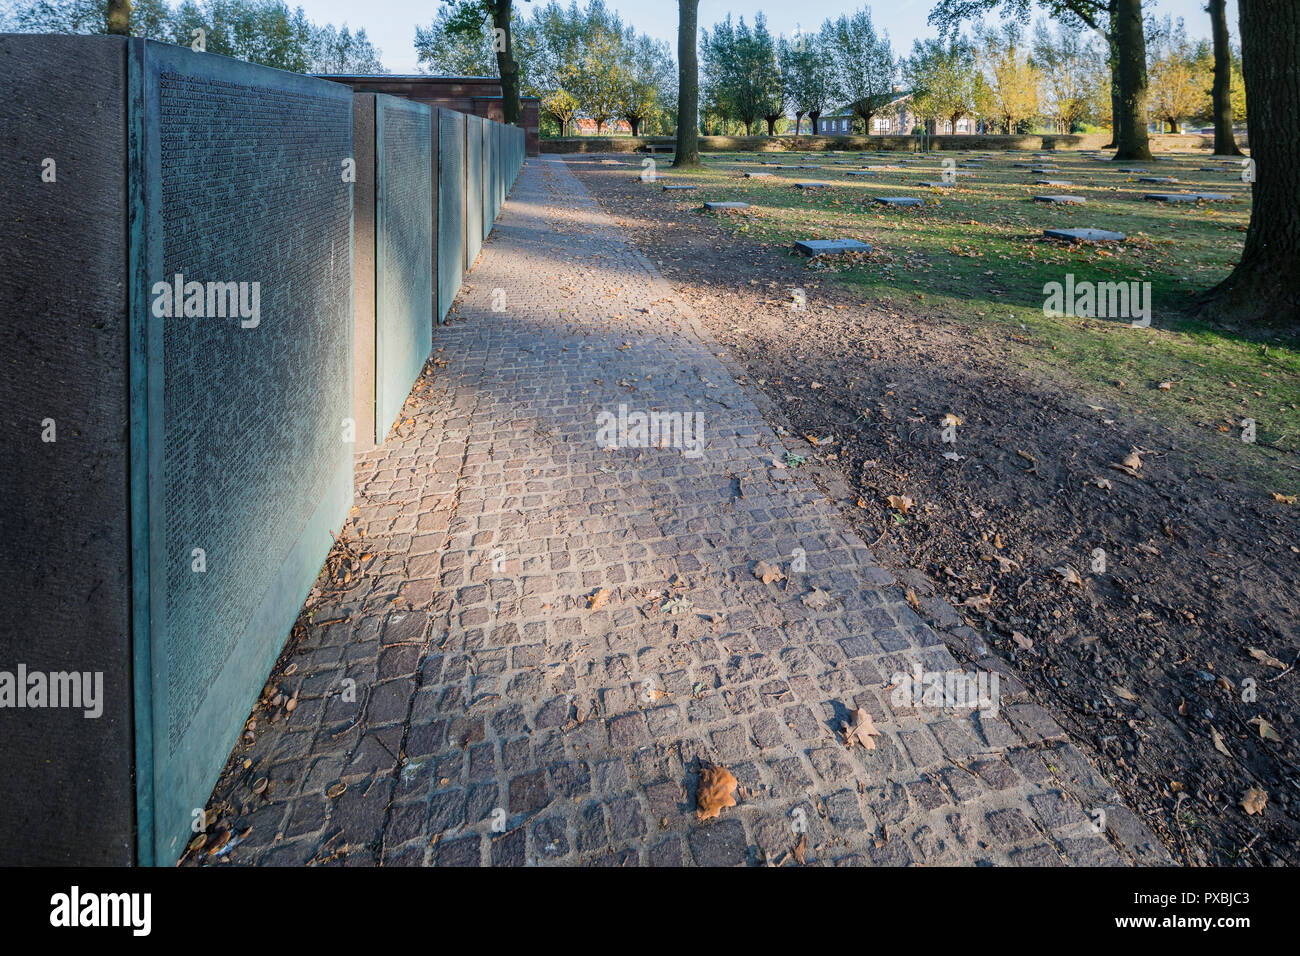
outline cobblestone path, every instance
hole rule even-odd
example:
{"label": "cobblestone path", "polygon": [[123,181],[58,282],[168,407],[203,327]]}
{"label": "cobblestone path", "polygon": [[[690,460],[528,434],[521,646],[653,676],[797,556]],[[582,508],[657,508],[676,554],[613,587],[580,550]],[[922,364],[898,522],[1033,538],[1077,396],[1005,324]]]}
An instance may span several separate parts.
{"label": "cobblestone path", "polygon": [[[1162,863],[1168,858],[1043,709],[1003,674],[997,712],[893,700],[892,675],[994,669],[993,659],[958,665],[943,638],[920,620],[829,500],[797,466],[684,305],[647,261],[627,246],[560,159],[529,160],[447,326],[437,330],[433,357],[387,444],[357,462],[357,506],[345,532],[364,569],[343,587],[322,576],[277,687],[298,700],[288,718],[255,711],[254,743],[241,742],[212,797],[235,836],[217,860],[256,864],[442,865],[793,865],[801,839],[807,865]],[[643,447],[601,448],[598,415],[698,412],[704,446],[696,456],[689,431],[652,435]],[[695,814],[696,781],[705,764],[725,765],[739,781],[737,805],[702,823]],[[866,708],[879,731],[876,748],[846,747],[838,731],[857,707]],[[759,561],[779,565],[787,579],[765,583],[754,574]]]}

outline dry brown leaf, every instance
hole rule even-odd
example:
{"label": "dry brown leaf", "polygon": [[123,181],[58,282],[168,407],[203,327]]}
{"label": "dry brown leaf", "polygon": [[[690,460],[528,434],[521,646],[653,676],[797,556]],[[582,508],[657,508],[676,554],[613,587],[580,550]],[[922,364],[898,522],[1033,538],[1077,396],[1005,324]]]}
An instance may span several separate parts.
{"label": "dry brown leaf", "polygon": [[868,711],[863,708],[859,708],[851,713],[852,724],[845,722],[841,722],[841,731],[845,746],[851,748],[857,743],[861,743],[867,750],[876,750],[876,744],[872,737],[880,735],[874,724]]}
{"label": "dry brown leaf", "polygon": [[1065,583],[1076,585],[1081,588],[1084,587],[1084,583],[1078,572],[1072,566],[1067,565],[1054,568],[1057,573],[1061,575]]}
{"label": "dry brown leaf", "polygon": [[799,865],[804,865],[807,849],[806,833],[801,833],[799,842],[791,849],[795,860]]}
{"label": "dry brown leaf", "polygon": [[766,584],[768,584],[782,580],[786,577],[781,570],[779,565],[774,565],[764,561],[760,561],[754,568],[754,576]]}
{"label": "dry brown leaf", "polygon": [[601,588],[588,597],[588,609],[593,610],[598,610],[606,606],[609,600],[610,594],[609,589]]}
{"label": "dry brown leaf", "polygon": [[814,586],[813,590],[801,596],[801,601],[807,608],[818,609],[826,607],[833,602],[833,596],[828,592]]}
{"label": "dry brown leaf", "polygon": [[946,413],[941,420],[941,424],[946,427],[958,426],[962,424],[962,419],[951,413]]}
{"label": "dry brown leaf", "polygon": [[1226,745],[1222,736],[1217,729],[1211,726],[1212,738],[1215,749],[1226,756],[1232,756]]}
{"label": "dry brown leaf", "polygon": [[1119,685],[1112,685],[1112,689],[1115,694],[1125,700],[1132,702],[1139,700],[1138,696],[1131,691],[1124,687]]}
{"label": "dry brown leaf", "polygon": [[1286,495],[1272,491],[1271,495],[1274,500],[1286,504],[1296,504],[1298,496],[1294,494],[1292,495]]}
{"label": "dry brown leaf", "polygon": [[721,766],[711,765],[702,769],[696,797],[698,819],[703,820],[717,818],[723,808],[737,806],[733,793],[739,784],[729,770]]}
{"label": "dry brown leaf", "polygon": [[1140,470],[1143,464],[1139,455],[1136,451],[1132,451],[1129,455],[1124,458],[1122,463],[1125,467],[1134,471]]}
{"label": "dry brown leaf", "polygon": [[888,495],[887,502],[890,508],[900,511],[906,515],[915,504],[911,497],[906,495]]}
{"label": "dry brown leaf", "polygon": [[1263,740],[1279,743],[1284,742],[1271,723],[1261,717],[1257,717],[1248,722],[1251,724],[1257,726],[1260,736]]}
{"label": "dry brown leaf", "polygon": [[1287,665],[1260,648],[1247,648],[1248,652],[1253,659],[1267,666],[1285,670]]}
{"label": "dry brown leaf", "polygon": [[1028,651],[1033,649],[1033,641],[1018,631],[1013,631],[1011,635],[1012,640],[1022,649]]}
{"label": "dry brown leaf", "polygon": [[1248,816],[1262,813],[1267,801],[1267,793],[1256,787],[1251,787],[1246,792],[1240,801],[1240,805]]}

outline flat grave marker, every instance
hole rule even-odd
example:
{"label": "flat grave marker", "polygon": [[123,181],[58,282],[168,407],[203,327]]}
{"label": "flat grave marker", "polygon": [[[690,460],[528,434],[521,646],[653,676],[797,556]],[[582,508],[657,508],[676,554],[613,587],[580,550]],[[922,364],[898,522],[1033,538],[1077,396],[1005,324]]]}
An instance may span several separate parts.
{"label": "flat grave marker", "polygon": [[796,241],[795,246],[798,251],[807,256],[812,257],[857,252],[869,253],[873,250],[871,245],[852,239],[838,239],[834,240],[804,240]]}
{"label": "flat grave marker", "polygon": [[1086,203],[1086,199],[1082,197],[1070,195],[1061,195],[1038,195],[1033,197],[1033,201],[1051,204],[1062,204],[1073,205]]}
{"label": "flat grave marker", "polygon": [[704,202],[704,208],[709,211],[739,209],[745,209],[749,208],[749,204],[744,202],[736,201],[724,201],[720,202]]}
{"label": "flat grave marker", "polygon": [[1047,229],[1043,231],[1043,235],[1049,238],[1061,239],[1073,242],[1120,242],[1126,239],[1126,234],[1093,228],[1067,228],[1065,229]]}
{"label": "flat grave marker", "polygon": [[885,205],[897,207],[910,207],[919,206],[924,204],[924,200],[917,197],[896,197],[874,197],[876,202]]}

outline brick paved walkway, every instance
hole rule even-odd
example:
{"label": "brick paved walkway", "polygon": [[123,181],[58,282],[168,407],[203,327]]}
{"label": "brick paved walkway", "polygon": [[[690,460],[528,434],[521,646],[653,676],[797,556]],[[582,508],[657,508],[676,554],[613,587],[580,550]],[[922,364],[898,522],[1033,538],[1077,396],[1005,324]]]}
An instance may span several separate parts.
{"label": "brick paved walkway", "polygon": [[[395,438],[357,464],[357,505],[347,536],[370,557],[362,577],[339,590],[322,577],[309,625],[279,686],[299,700],[287,720],[256,712],[256,742],[239,746],[212,799],[241,838],[218,859],[267,864],[790,864],[802,829],[810,864],[1162,862],[1165,855],[1045,712],[1005,677],[997,717],[962,708],[894,706],[888,684],[895,671],[963,671],[939,636],[919,619],[804,471],[780,466],[786,450],[685,307],[649,264],[627,245],[559,158],[529,161],[414,394]],[[604,450],[597,444],[597,414],[626,410],[702,413],[705,449],[699,458],[672,446]],[[702,824],[694,818],[694,793],[701,762],[726,765],[740,781],[739,805]],[[846,748],[835,733],[851,707],[866,707],[880,730],[878,749]],[[760,560],[782,565],[790,580],[765,585],[752,571]],[[603,587],[609,603],[589,609],[589,596]],[[1103,833],[1087,813],[1105,809]]]}

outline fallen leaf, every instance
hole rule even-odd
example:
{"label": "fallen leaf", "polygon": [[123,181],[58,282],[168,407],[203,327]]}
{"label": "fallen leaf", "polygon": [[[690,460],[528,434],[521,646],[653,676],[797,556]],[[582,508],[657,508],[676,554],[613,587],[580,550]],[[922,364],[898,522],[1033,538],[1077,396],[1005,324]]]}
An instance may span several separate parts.
{"label": "fallen leaf", "polygon": [[807,607],[815,609],[823,608],[829,605],[833,602],[833,595],[815,586],[812,590],[801,597],[801,602]]}
{"label": "fallen leaf", "polygon": [[857,743],[861,743],[867,750],[876,750],[876,744],[872,737],[881,735],[875,727],[871,717],[865,708],[857,708],[851,715],[853,723],[841,722],[841,729],[844,745],[850,749]]}
{"label": "fallen leaf", "polygon": [[1263,812],[1267,799],[1267,793],[1257,787],[1251,787],[1246,792],[1239,803],[1247,815],[1259,814]]}
{"label": "fallen leaf", "polygon": [[665,613],[672,614],[676,614],[683,613],[692,609],[693,604],[688,598],[682,597],[677,597],[668,600],[661,606],[660,610]]}
{"label": "fallen leaf", "polygon": [[900,511],[906,515],[915,504],[914,500],[910,496],[904,495],[888,495],[887,502],[890,508]]}
{"label": "fallen leaf", "polygon": [[739,784],[729,770],[721,766],[709,765],[702,770],[696,797],[698,819],[703,820],[717,818],[723,808],[737,806],[733,793]]}
{"label": "fallen leaf", "polygon": [[601,588],[588,597],[588,609],[593,610],[597,610],[605,607],[608,602],[610,595],[609,589]]}
{"label": "fallen leaf", "polygon": [[1065,583],[1076,585],[1081,588],[1084,587],[1084,583],[1078,572],[1072,566],[1067,565],[1054,568],[1057,573],[1061,575]]}
{"label": "fallen leaf", "polygon": [[806,833],[801,833],[799,842],[791,849],[795,860],[799,865],[804,865],[807,847]]}
{"label": "fallen leaf", "polygon": [[1231,757],[1232,755],[1228,749],[1220,732],[1211,725],[1212,738],[1216,750],[1227,756]]}
{"label": "fallen leaf", "polygon": [[785,576],[778,565],[774,565],[764,561],[759,561],[754,570],[754,576],[766,584],[768,584],[778,581],[783,580]]}
{"label": "fallen leaf", "polygon": [[1247,648],[1248,652],[1253,659],[1267,666],[1285,670],[1287,665],[1260,648]]}
{"label": "fallen leaf", "polygon": [[1263,740],[1279,743],[1283,742],[1281,737],[1270,723],[1261,717],[1257,717],[1252,719],[1249,723],[1258,727],[1260,736]]}
{"label": "fallen leaf", "polygon": [[1115,694],[1125,700],[1132,702],[1139,700],[1138,696],[1126,688],[1119,685],[1112,685],[1112,689]]}
{"label": "fallen leaf", "polygon": [[1271,492],[1273,500],[1286,504],[1297,504],[1298,495],[1286,495],[1275,492]]}
{"label": "fallen leaf", "polygon": [[947,427],[957,426],[962,424],[962,419],[951,413],[946,413],[941,420],[941,424]]}
{"label": "fallen leaf", "polygon": [[1012,640],[1023,650],[1029,651],[1033,649],[1033,641],[1018,631],[1013,631],[1011,635]]}

